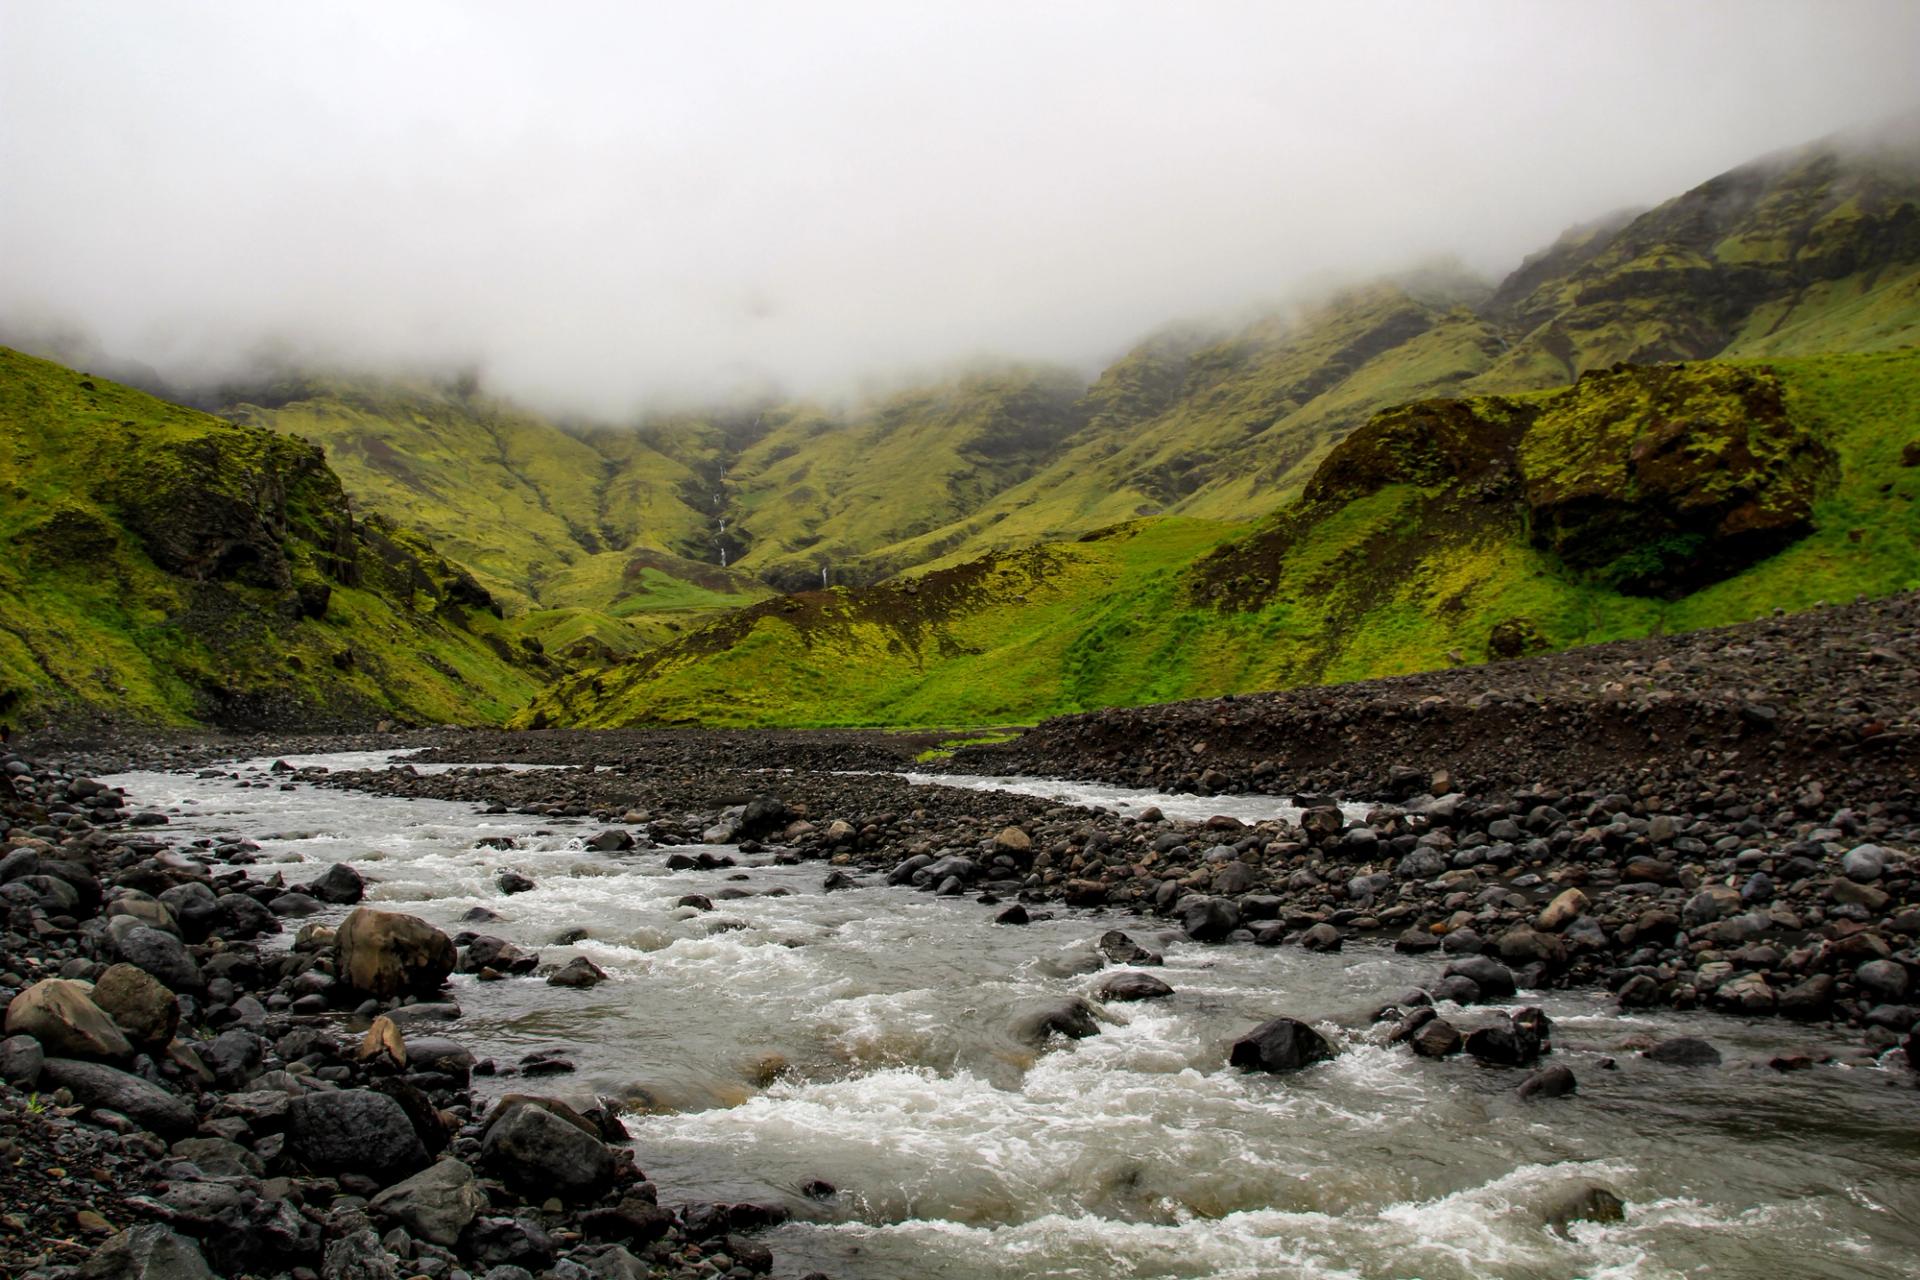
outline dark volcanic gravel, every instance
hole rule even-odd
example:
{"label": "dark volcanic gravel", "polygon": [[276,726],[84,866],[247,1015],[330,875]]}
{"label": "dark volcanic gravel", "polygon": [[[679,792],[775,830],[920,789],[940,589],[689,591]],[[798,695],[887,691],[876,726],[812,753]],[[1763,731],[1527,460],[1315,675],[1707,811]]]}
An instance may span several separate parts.
{"label": "dark volcanic gravel", "polygon": [[1817,783],[1832,802],[1912,801],[1920,752],[1920,594],[1905,595],[1733,627],[1589,647],[1555,655],[1342,685],[1059,717],[1007,744],[960,750],[951,767],[979,772],[1022,772],[1194,792],[1307,792],[1383,798],[1426,789],[1435,771],[1446,771],[1453,787],[1479,793],[1520,787],[1596,791],[1739,786],[1752,802]]}

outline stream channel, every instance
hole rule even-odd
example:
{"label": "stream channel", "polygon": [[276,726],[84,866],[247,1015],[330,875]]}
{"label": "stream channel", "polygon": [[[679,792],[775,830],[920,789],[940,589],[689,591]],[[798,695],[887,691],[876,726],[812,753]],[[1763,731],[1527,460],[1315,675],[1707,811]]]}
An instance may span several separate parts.
{"label": "stream channel", "polygon": [[[1071,910],[1021,929],[991,923],[998,908],[882,884],[823,894],[823,864],[779,867],[760,854],[729,870],[667,872],[667,848],[610,855],[582,849],[598,826],[283,782],[258,760],[228,766],[241,778],[134,772],[107,780],[171,815],[171,840],[251,838],[261,846],[256,873],[305,880],[336,859],[366,872],[374,905],[417,914],[451,933],[473,927],[539,951],[549,965],[585,954],[613,978],[590,991],[551,988],[540,978],[452,982],[465,1017],[442,1030],[503,1065],[561,1046],[578,1071],[548,1079],[475,1078],[481,1090],[590,1091],[623,1099],[638,1161],[669,1203],[712,1199],[784,1204],[795,1220],[766,1234],[784,1277],[819,1269],[835,1277],[1367,1277],[1908,1277],[1920,1274],[1920,1095],[1890,1069],[1829,1065],[1783,1074],[1763,1065],[1781,1049],[1848,1049],[1844,1032],[1704,1014],[1621,1014],[1601,992],[1532,993],[1555,1022],[1553,1058],[1578,1074],[1577,1096],[1524,1104],[1512,1092],[1522,1073],[1420,1059],[1368,1036],[1368,1011],[1437,976],[1439,963],[1356,942],[1337,953],[1189,943],[1151,919]],[[1093,990],[1096,938],[1116,926],[1163,955],[1171,999],[1107,1007],[1100,1035],[1034,1050],[1008,1033],[1021,1008]],[[1335,1061],[1289,1076],[1244,1075],[1225,1066],[1227,1045],[1258,1022],[1281,1013],[1312,1022],[1343,1048]],[[1159,796],[1036,780],[966,779],[1110,807],[1156,803],[1177,816],[1273,816],[1280,799]],[[1557,1191],[1599,1181],[1628,1201],[1625,1221],[1550,1229],[1541,1213]],[[1721,1068],[1661,1067],[1622,1047],[1632,1036],[1705,1035],[1727,1058]],[[366,753],[288,758],[333,769],[380,767],[388,756]],[[732,888],[752,891],[701,913],[676,901]],[[507,867],[534,878],[537,889],[505,897],[494,880]],[[499,912],[497,923],[462,924],[474,905]],[[838,1188],[824,1200],[801,1193],[812,1179]],[[480,846],[483,837],[511,837],[510,851]]]}

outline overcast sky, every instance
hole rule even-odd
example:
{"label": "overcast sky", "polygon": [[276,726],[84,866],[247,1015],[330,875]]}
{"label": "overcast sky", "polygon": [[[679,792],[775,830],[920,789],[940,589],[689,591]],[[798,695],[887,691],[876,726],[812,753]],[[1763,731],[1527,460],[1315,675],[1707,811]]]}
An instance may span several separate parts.
{"label": "overcast sky", "polygon": [[309,3],[167,4],[0,0],[0,324],[78,323],[116,352],[179,377],[242,363],[267,346],[356,365],[477,361],[494,387],[557,407],[607,412],[768,378],[805,392],[990,354],[1096,364],[1167,320],[1289,296],[1302,282],[1361,275],[1448,253],[1497,273],[1577,220],[1664,198],[1752,156],[1915,106],[1920,3],[1351,3],[923,3]]}

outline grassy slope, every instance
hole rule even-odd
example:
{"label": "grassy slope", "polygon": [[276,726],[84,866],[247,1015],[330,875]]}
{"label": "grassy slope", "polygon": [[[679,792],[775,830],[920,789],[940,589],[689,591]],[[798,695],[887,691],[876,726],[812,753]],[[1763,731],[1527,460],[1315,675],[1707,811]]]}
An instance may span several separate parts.
{"label": "grassy slope", "polygon": [[[0,585],[0,696],[24,716],[76,705],[168,723],[278,715],[318,722],[389,714],[420,721],[501,721],[531,695],[544,675],[515,649],[511,632],[484,608],[467,603],[460,573],[403,529],[347,531],[344,495],[311,446],[153,399],[138,392],[0,347]],[[196,547],[196,520],[210,521],[285,557],[278,570],[263,569],[237,554],[193,574],[157,565],[154,537]],[[285,526],[258,533],[262,518]]]}
{"label": "grassy slope", "polygon": [[1920,437],[1920,353],[1901,352],[1775,361],[1794,417],[1817,432],[1839,459],[1808,537],[1728,580],[1673,601],[1621,594],[1584,579],[1529,543],[1510,508],[1460,500],[1445,484],[1391,484],[1357,498],[1282,518],[1296,522],[1253,607],[1221,607],[1189,564],[1235,534],[1229,526],[1183,520],[1144,520],[1100,541],[1054,544],[924,576],[914,597],[899,583],[769,605],[598,677],[562,683],[534,704],[552,722],[596,725],[697,720],[725,724],[992,724],[1102,706],[1402,673],[1488,657],[1490,635],[1499,623],[1524,619],[1543,646],[1555,647],[1736,621],[1832,599],[1920,587],[1920,471],[1899,465],[1904,445]]}
{"label": "grassy slope", "polygon": [[699,483],[694,467],[630,432],[570,433],[534,414],[451,385],[310,380],[274,391],[271,407],[241,402],[228,415],[321,443],[358,503],[429,532],[440,548],[470,569],[514,614],[527,616],[521,629],[547,643],[557,609],[572,620],[554,640],[567,645],[588,632],[617,653],[658,642],[688,625],[765,596],[766,590],[751,579],[678,554],[705,541],[706,518],[682,500]]}

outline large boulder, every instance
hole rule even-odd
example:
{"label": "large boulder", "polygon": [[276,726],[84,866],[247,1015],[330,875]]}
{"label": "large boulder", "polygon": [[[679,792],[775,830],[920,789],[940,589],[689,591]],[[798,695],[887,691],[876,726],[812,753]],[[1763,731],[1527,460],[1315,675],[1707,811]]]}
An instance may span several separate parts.
{"label": "large boulder", "polygon": [[547,1099],[519,1098],[505,1100],[488,1123],[482,1143],[481,1162],[490,1172],[521,1193],[542,1198],[555,1195],[572,1200],[595,1200],[605,1193],[614,1182],[616,1167],[612,1152],[593,1130],[591,1124],[568,1109]]}
{"label": "large boulder", "polygon": [[46,1089],[66,1087],[80,1104],[119,1113],[162,1137],[173,1138],[191,1133],[197,1124],[196,1112],[187,1102],[142,1078],[103,1064],[49,1057],[42,1070],[42,1086]]}
{"label": "large boulder", "polygon": [[94,1004],[108,1014],[117,1026],[132,1039],[150,1047],[163,1047],[171,1040],[179,1022],[180,1010],[174,993],[148,972],[129,963],[119,963],[108,968],[95,984],[92,996]]}
{"label": "large boulder", "polygon": [[149,1223],[121,1231],[102,1244],[79,1268],[75,1280],[213,1280],[213,1273],[195,1241],[161,1224]]}
{"label": "large boulder", "polygon": [[1786,546],[1810,530],[1814,502],[1834,456],[1807,424],[1791,414],[1778,377],[1769,371],[1709,363],[1625,366],[1589,372],[1550,402],[1528,428],[1517,449],[1523,500],[1533,543],[1601,584],[1631,593],[1676,596],[1726,577]]}
{"label": "large boulder", "polygon": [[1336,1054],[1333,1046],[1315,1030],[1303,1022],[1287,1017],[1277,1017],[1259,1025],[1231,1046],[1229,1064],[1245,1071],[1259,1070],[1274,1073],[1297,1070],[1331,1058]]}
{"label": "large boulder", "polygon": [[477,1182],[471,1168],[460,1160],[447,1158],[377,1194],[370,1207],[404,1226],[412,1236],[442,1246],[452,1246],[471,1221],[490,1207],[488,1196]]}
{"label": "large boulder", "polygon": [[117,1061],[132,1057],[132,1045],[110,1016],[93,1002],[91,984],[69,979],[45,979],[21,991],[8,1005],[5,1021],[7,1035],[32,1035],[52,1057],[92,1059]]}
{"label": "large boulder", "polygon": [[309,1094],[292,1100],[287,1107],[287,1147],[290,1154],[318,1173],[357,1172],[384,1183],[418,1170],[427,1163],[428,1155],[402,1105],[391,1097],[368,1090],[337,1090]]}
{"label": "large boulder", "polygon": [[355,990],[385,999],[407,993],[428,994],[438,990],[457,963],[456,948],[446,934],[425,921],[411,915],[361,908],[350,913],[335,934],[339,978]]}

